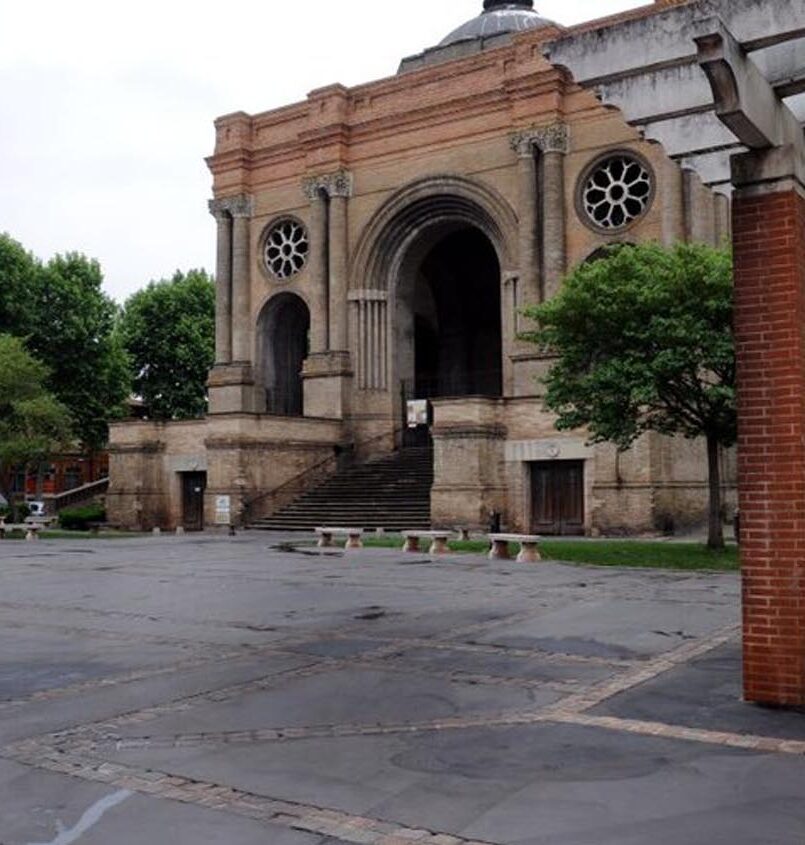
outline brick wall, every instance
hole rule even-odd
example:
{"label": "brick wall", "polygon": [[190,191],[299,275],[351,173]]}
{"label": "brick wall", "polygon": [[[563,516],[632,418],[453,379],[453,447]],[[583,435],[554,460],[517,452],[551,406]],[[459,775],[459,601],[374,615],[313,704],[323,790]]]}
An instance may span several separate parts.
{"label": "brick wall", "polygon": [[805,337],[805,200],[793,190],[776,194],[736,197],[733,212],[736,277],[736,328],[739,368],[739,469],[744,607],[745,699],[771,705],[805,706]]}

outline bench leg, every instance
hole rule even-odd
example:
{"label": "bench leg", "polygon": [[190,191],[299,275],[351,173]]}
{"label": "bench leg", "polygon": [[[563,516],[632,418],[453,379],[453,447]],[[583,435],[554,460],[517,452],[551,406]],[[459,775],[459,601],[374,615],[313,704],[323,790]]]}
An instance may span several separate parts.
{"label": "bench leg", "polygon": [[493,560],[510,560],[509,548],[509,544],[505,541],[496,540],[492,542],[492,548],[488,557]]}
{"label": "bench leg", "polygon": [[38,540],[38,532],[36,531],[28,530],[25,537],[26,541],[34,541]]}
{"label": "bench leg", "polygon": [[333,539],[332,534],[326,533],[321,534],[317,545],[320,548],[327,548],[333,546]]}
{"label": "bench leg", "polygon": [[345,549],[354,550],[363,548],[363,544],[362,540],[361,535],[349,535],[347,541],[345,545]]}
{"label": "bench leg", "polygon": [[470,540],[470,533],[468,529],[463,528],[459,530],[459,541],[466,542]]}
{"label": "bench leg", "polygon": [[520,552],[516,560],[521,563],[539,563],[542,559],[536,543],[522,543]]}
{"label": "bench leg", "polygon": [[404,546],[403,547],[403,551],[407,553],[420,553],[420,544],[419,537],[410,536],[405,538]]}
{"label": "bench leg", "polygon": [[440,537],[441,538],[434,538],[428,554],[435,555],[442,555],[449,554],[450,551],[448,547],[446,538]]}

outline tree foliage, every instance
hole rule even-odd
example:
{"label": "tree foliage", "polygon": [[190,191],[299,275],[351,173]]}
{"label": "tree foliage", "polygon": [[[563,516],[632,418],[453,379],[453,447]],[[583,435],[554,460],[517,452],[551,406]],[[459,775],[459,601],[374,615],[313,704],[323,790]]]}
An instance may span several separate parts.
{"label": "tree foliage", "polygon": [[76,437],[87,450],[99,449],[107,439],[107,420],[119,415],[130,388],[127,359],[115,330],[119,308],[103,291],[103,277],[99,264],[77,253],[54,257],[44,265],[23,250],[21,246],[6,235],[1,235],[0,243],[0,330],[24,339],[28,348],[49,370],[47,386],[70,412]]}
{"label": "tree foliage", "polygon": [[0,332],[18,335],[27,331],[33,322],[33,296],[38,284],[39,263],[31,254],[26,252],[21,244],[15,241],[7,235],[0,233]]}
{"label": "tree foliage", "polygon": [[144,399],[150,418],[166,420],[195,418],[204,415],[207,405],[206,377],[214,362],[215,291],[212,279],[204,270],[192,270],[185,274],[177,271],[172,278],[154,282],[128,299],[125,304],[120,324],[120,335],[131,361],[134,391]]}
{"label": "tree foliage", "polygon": [[601,259],[581,265],[566,280],[559,296],[526,312],[538,327],[524,337],[553,351],[558,357],[546,380],[546,405],[557,414],[559,429],[587,428],[593,442],[610,441],[624,451],[646,430],[690,438],[705,437],[708,444],[711,502],[710,545],[723,545],[717,449],[736,442],[735,355],[732,321],[733,302],[731,254],[699,244],[681,244],[669,249],[656,244],[614,247]]}
{"label": "tree foliage", "polygon": [[6,334],[0,334],[0,491],[12,506],[13,518],[16,522],[15,506],[11,492],[14,474],[19,469],[46,461],[51,453],[67,444],[71,436],[69,412],[46,390],[47,368],[28,353],[21,340]]}

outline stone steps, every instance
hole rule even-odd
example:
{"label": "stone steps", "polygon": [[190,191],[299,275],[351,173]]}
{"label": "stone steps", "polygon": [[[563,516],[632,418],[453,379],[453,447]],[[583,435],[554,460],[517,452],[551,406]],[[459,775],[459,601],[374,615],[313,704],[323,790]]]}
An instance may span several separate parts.
{"label": "stone steps", "polygon": [[396,531],[408,528],[423,529],[430,527],[430,493],[433,481],[432,454],[429,449],[407,449],[378,460],[346,469],[317,488],[307,492],[272,516],[255,521],[250,527],[257,530],[301,531],[327,525]]}

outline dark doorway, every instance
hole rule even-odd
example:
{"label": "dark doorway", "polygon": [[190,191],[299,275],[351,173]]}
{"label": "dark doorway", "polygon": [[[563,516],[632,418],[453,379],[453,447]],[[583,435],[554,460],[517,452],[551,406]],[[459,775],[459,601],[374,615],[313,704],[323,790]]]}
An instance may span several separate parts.
{"label": "dark doorway", "polygon": [[310,314],[307,306],[301,298],[293,294],[283,293],[273,298],[265,308],[259,323],[262,378],[266,393],[266,413],[279,416],[303,416],[303,391],[302,368],[309,351]]}
{"label": "dark doorway", "polygon": [[584,534],[584,461],[553,461],[533,463],[531,472],[532,486],[532,528],[535,533],[549,535],[568,535],[572,536]]}
{"label": "dark doorway", "polygon": [[498,397],[502,392],[502,342],[499,262],[493,245],[479,229],[463,227],[447,234],[427,252],[419,267],[415,282],[413,302],[415,346],[415,395],[419,398],[452,397],[474,395]]}
{"label": "dark doorway", "polygon": [[204,497],[207,481],[207,476],[205,472],[189,472],[181,474],[182,481],[183,525],[186,531],[204,531]]}

